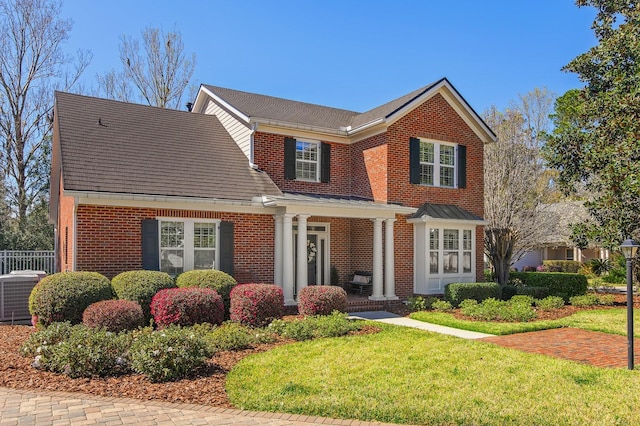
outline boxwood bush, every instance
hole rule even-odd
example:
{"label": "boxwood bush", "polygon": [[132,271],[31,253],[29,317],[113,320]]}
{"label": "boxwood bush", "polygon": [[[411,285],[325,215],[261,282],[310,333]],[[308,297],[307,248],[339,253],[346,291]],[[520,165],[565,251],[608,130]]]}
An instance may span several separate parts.
{"label": "boxwood bush", "polygon": [[537,287],[519,286],[507,285],[502,287],[501,292],[502,290],[501,296],[502,300],[510,300],[513,296],[520,295],[526,295],[531,296],[536,299],[543,299],[549,295],[549,289],[546,287]]}
{"label": "boxwood bush", "polygon": [[220,270],[208,269],[210,270],[191,270],[181,274],[176,277],[176,285],[180,288],[191,287],[208,288],[216,291],[222,298],[225,309],[225,318],[229,319],[230,299],[230,293],[233,287],[237,285],[237,281],[230,275]]}
{"label": "boxwood bush", "polygon": [[500,298],[500,288],[497,283],[489,282],[481,282],[477,283],[451,283],[446,285],[444,294],[445,300],[451,303],[456,308],[463,300],[472,299],[481,302],[486,299],[491,298]]}
{"label": "boxwood bush", "polygon": [[268,324],[273,320],[282,317],[284,309],[284,297],[282,289],[276,285],[268,284],[255,284],[242,284],[233,288],[230,295],[231,301],[231,305],[230,314],[231,320],[253,327],[260,327]]}
{"label": "boxwood bush", "polygon": [[159,290],[169,288],[175,288],[175,284],[171,276],[164,272],[140,270],[138,271],[129,271],[121,273],[112,279],[111,284],[115,293],[119,299],[129,300],[137,302],[142,308],[145,315],[145,323],[151,319],[150,304],[153,297]]}
{"label": "boxwood bush", "polygon": [[343,288],[335,286],[309,286],[304,288],[299,292],[298,299],[298,308],[299,314],[306,316],[315,315],[329,315],[334,311],[338,311],[342,312],[346,311],[347,303],[347,296],[346,292]]}
{"label": "boxwood bush", "polygon": [[46,326],[54,322],[68,321],[75,325],[82,321],[82,313],[90,304],[103,300],[111,299],[113,295],[108,278],[96,272],[63,272],[44,277],[33,289],[29,298],[29,310],[31,315],[38,318],[38,324]]}
{"label": "boxwood bush", "polygon": [[566,300],[573,296],[586,294],[587,290],[587,279],[584,275],[572,273],[554,273],[550,272],[546,273],[532,272],[511,272],[510,277],[520,279],[526,287],[546,287],[549,291],[548,295],[562,297]]}
{"label": "boxwood bush", "polygon": [[92,328],[102,328],[112,332],[118,332],[126,330],[132,330],[144,326],[145,322],[143,310],[137,302],[126,300],[106,300],[91,304],[85,310],[82,317],[82,321],[85,326]]}
{"label": "boxwood bush", "polygon": [[214,290],[206,288],[172,288],[161,290],[153,296],[150,306],[155,323],[160,327],[165,327],[171,324],[186,326],[203,323],[209,323],[213,325],[217,325],[222,323],[224,318],[224,307],[220,295]]}

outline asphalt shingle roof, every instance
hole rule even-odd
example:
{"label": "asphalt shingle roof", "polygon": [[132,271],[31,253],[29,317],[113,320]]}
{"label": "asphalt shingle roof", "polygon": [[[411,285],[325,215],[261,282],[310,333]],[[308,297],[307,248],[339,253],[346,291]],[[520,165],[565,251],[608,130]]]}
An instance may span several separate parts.
{"label": "asphalt shingle roof", "polygon": [[64,190],[242,200],[251,200],[253,196],[282,194],[267,174],[251,168],[247,159],[216,117],[212,115],[197,114],[58,92],[56,96],[56,118],[58,125],[64,183]]}

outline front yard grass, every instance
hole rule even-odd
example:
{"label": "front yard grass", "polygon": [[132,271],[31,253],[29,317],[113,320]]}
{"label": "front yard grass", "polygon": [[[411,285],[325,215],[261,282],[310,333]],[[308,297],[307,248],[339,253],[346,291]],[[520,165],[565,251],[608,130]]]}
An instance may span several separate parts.
{"label": "front yard grass", "polygon": [[[593,331],[597,331],[614,334],[626,335],[626,308],[611,308],[580,311],[570,316],[553,320],[512,323],[506,322],[494,322],[474,321],[459,319],[448,313],[432,311],[424,311],[412,313],[410,317],[414,319],[435,324],[461,329],[497,335],[503,335],[565,327],[573,327]],[[640,318],[636,315],[634,319],[634,337],[640,337]]]}
{"label": "front yard grass", "polygon": [[377,324],[383,330],[376,334],[316,340],[288,345],[243,359],[228,375],[226,387],[230,401],[239,408],[246,409],[397,423],[499,425],[507,424],[578,425],[640,424],[640,376],[637,372],[620,369],[602,369],[569,361],[516,351],[479,341],[466,340],[402,327]]}

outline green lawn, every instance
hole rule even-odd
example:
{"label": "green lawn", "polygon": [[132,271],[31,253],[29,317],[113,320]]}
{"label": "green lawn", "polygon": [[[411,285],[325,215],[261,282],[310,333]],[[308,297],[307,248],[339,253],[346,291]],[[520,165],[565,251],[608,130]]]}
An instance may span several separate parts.
{"label": "green lawn", "polygon": [[[570,316],[556,320],[526,322],[522,323],[487,322],[461,320],[456,318],[451,314],[441,312],[429,311],[411,313],[411,318],[422,321],[462,329],[498,335],[502,335],[564,327],[573,327],[615,334],[626,335],[626,308],[613,308],[582,311]],[[640,337],[640,319],[638,313],[634,317],[634,337]]]}
{"label": "green lawn", "polygon": [[480,341],[466,340],[407,328],[376,324],[383,328],[382,332],[370,335],[316,340],[282,346],[271,351],[246,358],[232,369],[227,378],[227,392],[232,403],[243,409],[283,412],[351,419],[414,424],[461,424],[484,425],[524,424],[551,425],[589,425],[640,424],[640,373],[623,369],[603,369],[564,360],[507,349]]}

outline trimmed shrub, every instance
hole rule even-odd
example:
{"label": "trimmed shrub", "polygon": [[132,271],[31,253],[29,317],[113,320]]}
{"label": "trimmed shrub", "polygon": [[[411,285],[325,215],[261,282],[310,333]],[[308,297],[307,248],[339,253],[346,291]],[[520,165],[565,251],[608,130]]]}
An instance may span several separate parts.
{"label": "trimmed shrub", "polygon": [[571,273],[553,273],[521,272],[519,273],[510,273],[514,278],[518,278],[524,283],[526,287],[546,287],[549,291],[548,295],[563,297],[566,300],[573,296],[586,294],[588,284],[587,279],[584,275]]}
{"label": "trimmed shrub", "polygon": [[86,326],[92,328],[102,328],[112,332],[117,332],[134,329],[144,326],[145,322],[143,310],[137,302],[126,300],[106,300],[91,304],[84,310],[82,318],[82,323]]}
{"label": "trimmed shrub", "polygon": [[284,297],[282,289],[276,285],[266,284],[242,284],[233,288],[231,292],[231,305],[230,314],[231,320],[253,327],[260,327],[266,325],[275,319],[282,317],[284,308]]}
{"label": "trimmed shrub", "polygon": [[269,325],[269,329],[281,336],[300,341],[323,337],[337,337],[345,335],[352,331],[359,330],[362,326],[361,322],[357,322],[349,319],[347,314],[335,311],[331,315],[311,316],[299,319],[292,320],[275,320]]}
{"label": "trimmed shrub", "polygon": [[451,283],[446,285],[444,295],[446,300],[456,307],[465,299],[473,299],[480,302],[488,298],[500,298],[500,286],[496,283],[482,282],[480,283]]}
{"label": "trimmed shrub", "polygon": [[75,325],[82,321],[82,313],[90,304],[104,300],[111,299],[113,295],[108,278],[96,272],[63,272],[44,277],[33,289],[29,298],[29,310],[32,316],[37,317],[38,324],[46,326],[54,322],[68,321]]}
{"label": "trimmed shrub", "polygon": [[129,353],[132,369],[137,372],[146,376],[151,382],[163,382],[180,379],[186,377],[198,368],[204,365],[206,361],[213,353],[209,348],[202,334],[189,329],[185,329],[172,325],[162,330],[140,336],[135,339],[131,345]]}
{"label": "trimmed shrub", "polygon": [[51,355],[47,363],[48,370],[64,374],[72,378],[119,375],[128,372],[129,364],[126,354],[132,340],[131,336],[126,333],[115,333],[109,332],[104,329],[93,329],[80,325],[74,327],[70,335],[53,348]]}
{"label": "trimmed shrub", "polygon": [[153,297],[159,290],[176,287],[170,275],[164,272],[140,270],[138,271],[129,271],[121,273],[112,279],[111,284],[115,293],[119,299],[135,301],[142,307],[145,317],[145,323],[151,319],[150,304]]}
{"label": "trimmed shrub", "polygon": [[535,306],[544,311],[559,309],[563,307],[565,303],[561,297],[555,296],[549,296],[543,299],[535,301]]}
{"label": "trimmed shrub", "polygon": [[496,320],[503,321],[524,322],[529,321],[535,318],[536,314],[531,306],[530,299],[525,295],[521,301],[504,301],[493,298],[489,298],[479,303],[474,300],[466,300],[461,303],[461,313],[474,319],[486,321],[492,321]]}
{"label": "trimmed shrub", "polygon": [[74,326],[69,322],[56,322],[43,329],[31,334],[20,347],[20,352],[22,356],[34,356],[41,355],[42,357],[49,358],[51,349],[59,343],[70,336],[71,333]]}
{"label": "trimmed shrub", "polygon": [[347,303],[347,296],[346,292],[343,288],[335,286],[309,286],[302,289],[298,295],[298,310],[300,314],[305,316],[318,315],[329,315],[334,311],[338,311],[342,312],[346,311]]}
{"label": "trimmed shrub", "polygon": [[152,299],[150,307],[155,323],[160,327],[165,327],[171,324],[185,326],[201,323],[208,323],[216,325],[222,323],[224,318],[224,307],[221,296],[214,290],[206,288],[170,288],[158,291]]}
{"label": "trimmed shrub", "polygon": [[572,260],[544,260],[542,264],[549,268],[549,272],[556,272],[577,273],[581,267],[582,263],[578,261]]}
{"label": "trimmed shrub", "polygon": [[523,304],[528,306],[532,306],[534,302],[534,298],[532,296],[526,295],[515,295],[510,299],[510,303],[514,303]]}
{"label": "trimmed shrub", "polygon": [[584,295],[574,296],[569,299],[569,303],[573,306],[580,307],[588,307],[595,306],[599,304],[598,297],[593,294],[586,294]]}
{"label": "trimmed shrub", "polygon": [[416,296],[408,298],[406,302],[407,306],[412,312],[428,310],[432,310],[432,305],[438,298],[434,296]]}
{"label": "trimmed shrub", "polygon": [[432,307],[433,310],[443,312],[448,312],[452,310],[453,308],[452,304],[450,302],[443,300],[437,300],[433,302]]}
{"label": "trimmed shrub", "polygon": [[228,322],[220,326],[205,334],[205,338],[210,348],[214,351],[232,351],[245,349],[251,347],[256,341],[252,332],[246,327],[238,323]]}
{"label": "trimmed shrub", "polygon": [[208,288],[216,291],[222,298],[225,309],[225,318],[228,319],[230,306],[230,293],[233,287],[237,285],[237,281],[230,275],[220,270],[208,269],[210,270],[192,270],[184,272],[176,277],[176,285],[180,288],[191,287]]}

